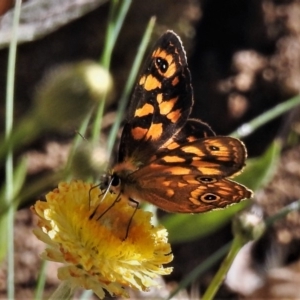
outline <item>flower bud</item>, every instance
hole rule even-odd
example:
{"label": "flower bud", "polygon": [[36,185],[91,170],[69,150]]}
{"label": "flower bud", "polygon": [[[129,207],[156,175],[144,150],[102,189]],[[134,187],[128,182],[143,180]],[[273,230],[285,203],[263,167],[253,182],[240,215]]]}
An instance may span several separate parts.
{"label": "flower bud", "polygon": [[94,107],[107,95],[112,91],[112,81],[110,73],[98,64],[90,61],[84,61],[79,63],[66,64],[58,67],[49,73],[39,86],[35,95],[35,105],[32,116],[37,117],[39,124],[43,127],[53,129],[70,129],[70,127],[78,127],[86,115]]}
{"label": "flower bud", "polygon": [[97,182],[100,178],[102,171],[107,169],[107,161],[108,163],[107,152],[103,147],[98,146],[97,148],[93,147],[91,143],[85,140],[77,147],[73,157],[71,166],[71,170],[73,177],[77,178],[81,178],[87,179],[93,176]]}

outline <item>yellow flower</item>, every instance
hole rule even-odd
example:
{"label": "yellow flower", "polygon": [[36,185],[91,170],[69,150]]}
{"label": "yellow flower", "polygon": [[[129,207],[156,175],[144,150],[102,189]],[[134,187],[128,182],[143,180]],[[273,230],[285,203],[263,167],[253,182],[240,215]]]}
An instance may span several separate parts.
{"label": "yellow flower", "polygon": [[[72,287],[80,286],[86,289],[92,289],[102,299],[105,295],[105,289],[112,295],[128,297],[125,287],[146,291],[149,287],[157,285],[155,279],[159,275],[171,274],[172,268],[164,268],[163,265],[172,261],[173,257],[170,246],[167,241],[167,231],[162,226],[154,227],[151,223],[152,213],[138,209],[135,214],[129,227],[128,225],[135,209],[123,200],[115,202],[117,196],[108,192],[103,201],[99,187],[91,189],[92,185],[81,181],[76,181],[69,183],[60,183],[59,187],[46,195],[46,202],[38,201],[31,209],[39,218],[38,227],[34,232],[37,237],[48,245],[42,254],[42,258],[53,261],[60,262],[65,265],[58,270],[58,278],[69,282]],[[125,239],[128,230],[129,236]]]}

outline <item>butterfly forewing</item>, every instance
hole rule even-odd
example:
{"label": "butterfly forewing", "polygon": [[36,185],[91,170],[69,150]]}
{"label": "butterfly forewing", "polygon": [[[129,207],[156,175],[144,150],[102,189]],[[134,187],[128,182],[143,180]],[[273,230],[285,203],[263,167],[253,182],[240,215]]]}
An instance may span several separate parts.
{"label": "butterfly forewing", "polygon": [[178,36],[169,30],[159,39],[151,54],[147,60],[134,92],[129,109],[128,120],[123,130],[119,153],[119,162],[124,161],[134,156],[136,160],[147,162],[156,151],[179,130],[186,122],[191,110],[193,103],[193,99],[190,74],[187,64],[185,53],[180,40]]}

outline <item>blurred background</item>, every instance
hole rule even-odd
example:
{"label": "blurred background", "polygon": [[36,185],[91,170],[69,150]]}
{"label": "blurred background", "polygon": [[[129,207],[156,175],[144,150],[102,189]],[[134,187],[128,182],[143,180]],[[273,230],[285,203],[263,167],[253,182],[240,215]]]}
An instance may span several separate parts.
{"label": "blurred background", "polygon": [[[112,53],[110,74],[112,82],[105,110],[100,138],[105,146],[107,135],[116,117],[116,110],[140,42],[150,18],[156,15],[156,21],[149,48],[166,29],[173,29],[181,38],[186,50],[193,83],[195,100],[192,116],[209,123],[217,135],[228,135],[240,126],[279,104],[299,94],[300,80],[300,2],[296,0],[285,1],[263,0],[178,0],[174,1],[162,0],[143,1],[133,0]],[[104,46],[110,6],[110,1],[100,0],[88,1],[28,0],[23,2],[19,31],[19,45],[17,51],[14,119],[16,123],[33,108],[48,79],[62,78],[60,74],[66,67],[89,60],[98,63]],[[300,220],[298,212],[294,212],[278,222],[264,234],[261,239],[248,245],[240,254],[240,260],[231,270],[227,282],[218,293],[217,299],[238,299],[287,297],[295,299],[300,295],[300,242]],[[280,150],[272,164],[272,175],[256,189],[253,208],[261,218],[272,215],[284,206],[300,198],[300,109],[296,108],[261,127],[243,140],[247,148],[249,159],[260,159],[276,141],[280,141]],[[14,158],[27,157],[27,168],[24,189],[36,180],[54,173],[66,164],[72,141],[79,128],[75,125],[64,126],[63,120],[59,120],[62,124],[48,128],[14,152]],[[36,194],[32,194],[21,203],[16,214],[15,229],[16,299],[32,299],[40,263],[38,255],[43,247],[30,232],[35,224],[28,207],[47,192],[37,189]],[[212,230],[204,222],[198,236],[185,240],[175,237],[172,247],[175,256],[173,273],[167,277],[165,290],[169,291],[197,265],[206,260],[208,256],[232,239],[231,221],[235,212],[228,215],[221,225]],[[6,82],[7,78],[8,48],[11,32],[13,1],[1,0],[0,7],[0,128],[4,132]],[[201,296],[219,267],[220,261],[194,281],[187,289],[186,297],[196,290]],[[50,294],[57,284],[55,265],[48,265],[45,293]],[[0,298],[6,298],[6,263],[4,259],[0,269]],[[102,146],[97,155],[112,163],[116,162],[119,133],[113,156],[107,159]],[[209,222],[217,223],[220,215],[211,214]],[[166,297],[158,292],[155,296],[143,295],[152,298]],[[158,212],[159,217],[164,218],[166,213]],[[195,222],[196,232],[198,223],[191,218],[188,222]],[[249,176],[256,177],[255,168]],[[4,182],[3,167],[0,174]],[[270,168],[261,164],[260,168]],[[57,115],[50,115],[55,120]],[[51,182],[48,189],[54,186]],[[134,295],[139,299],[142,295]]]}

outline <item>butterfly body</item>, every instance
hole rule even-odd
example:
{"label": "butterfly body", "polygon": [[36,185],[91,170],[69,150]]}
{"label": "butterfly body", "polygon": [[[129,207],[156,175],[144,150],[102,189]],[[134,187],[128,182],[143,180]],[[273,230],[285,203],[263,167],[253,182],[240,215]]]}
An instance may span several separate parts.
{"label": "butterfly body", "polygon": [[190,73],[187,65],[185,53],[179,37],[173,31],[167,31],[158,41],[146,63],[145,67],[135,89],[129,109],[128,118],[123,130],[119,151],[119,162],[114,168],[111,190],[131,200],[149,202],[164,210],[171,212],[191,213],[204,212],[217,208],[221,208],[246,198],[250,198],[252,194],[246,187],[227,178],[240,172],[244,166],[247,153],[244,144],[236,138],[216,136],[208,125],[197,119],[188,119],[193,105],[193,94]]}

